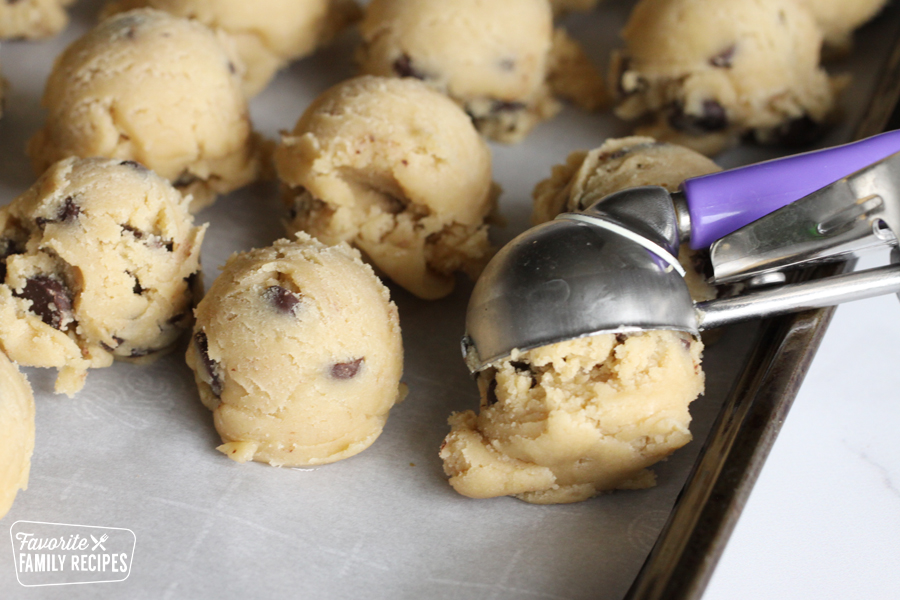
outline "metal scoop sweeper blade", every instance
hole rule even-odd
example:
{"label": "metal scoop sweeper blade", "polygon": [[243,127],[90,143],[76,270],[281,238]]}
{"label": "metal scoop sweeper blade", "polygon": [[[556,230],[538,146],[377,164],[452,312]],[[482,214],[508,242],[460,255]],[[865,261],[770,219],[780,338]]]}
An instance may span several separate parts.
{"label": "metal scoop sweeper blade", "polygon": [[[688,180],[675,198],[661,187],[632,188],[603,198],[582,213],[568,213],[519,235],[496,254],[475,285],[468,307],[463,352],[468,367],[473,373],[509,356],[515,350],[525,350],[590,335],[665,329],[692,333],[743,320],[832,305],[849,300],[900,291],[900,265],[782,287],[693,305],[676,256],[681,239],[690,237],[692,247],[699,248],[772,212],[771,222],[780,222],[783,207],[810,194],[836,199],[841,208],[865,204],[856,191],[864,180],[877,187],[884,206],[900,207],[900,158],[891,155],[900,151],[900,130],[842,146]],[[881,237],[858,235],[855,249],[896,241],[895,218],[881,211]],[[777,227],[765,236],[768,247],[778,247]],[[772,185],[778,179],[788,182],[789,192]],[[736,234],[746,240],[760,229]],[[732,237],[727,235],[720,243],[724,249]],[[744,276],[734,269],[734,279]]]}

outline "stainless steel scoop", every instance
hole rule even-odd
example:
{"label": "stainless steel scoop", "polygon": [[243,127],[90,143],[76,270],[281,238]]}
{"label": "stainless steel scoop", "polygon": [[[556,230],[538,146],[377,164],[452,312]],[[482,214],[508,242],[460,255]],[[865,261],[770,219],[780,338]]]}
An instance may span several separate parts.
{"label": "stainless steel scoop", "polygon": [[[887,293],[900,293],[900,264],[700,303],[692,303],[676,254],[685,220],[663,187],[630,188],[602,199],[582,213],[568,213],[525,232],[499,251],[477,282],[469,302],[463,351],[469,369],[475,372],[509,356],[515,349],[522,351],[583,336],[660,329],[684,331],[696,335],[699,331],[741,321],[820,307]],[[788,205],[720,240],[712,251],[717,258],[728,256],[730,281],[804,262],[808,254],[799,251],[803,244],[830,243],[835,237],[822,234],[852,231],[858,243],[816,255],[817,260],[831,259],[877,244],[895,244],[900,227],[900,152],[849,175],[803,198],[796,206]],[[782,248],[779,264],[757,269],[761,249]],[[796,219],[797,206],[828,205],[828,210],[811,211],[815,219]],[[789,234],[802,230],[806,236],[801,242]],[[893,262],[900,263],[900,252],[894,251]]]}

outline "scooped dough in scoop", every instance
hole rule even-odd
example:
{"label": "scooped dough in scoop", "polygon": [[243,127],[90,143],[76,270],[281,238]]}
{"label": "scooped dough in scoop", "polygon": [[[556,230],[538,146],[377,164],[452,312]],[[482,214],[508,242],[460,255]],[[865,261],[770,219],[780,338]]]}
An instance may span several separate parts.
{"label": "scooped dough in scoop", "polygon": [[608,490],[646,488],[655,484],[655,475],[647,468],[691,441],[689,405],[704,390],[704,375],[699,364],[703,343],[677,331],[649,331],[637,334],[604,334],[559,343],[512,355],[479,373],[477,381],[481,396],[480,412],[466,411],[450,416],[451,430],[439,451],[454,490],[473,499],[512,495],[531,503],[548,504],[578,502]]}
{"label": "scooped dough in scoop", "polygon": [[[536,224],[551,220],[563,212],[577,212],[586,209],[588,205],[605,196],[629,188],[650,185],[662,186],[671,192],[677,191],[684,180],[721,171],[720,167],[703,155],[683,146],[657,141],[650,137],[609,138],[599,147],[590,151],[577,151],[570,154],[565,164],[553,166],[551,177],[538,183],[533,192],[534,204],[532,221]],[[705,280],[709,270],[708,253],[692,250],[688,244],[681,244],[678,258],[685,270],[685,280],[694,301],[710,300],[717,296],[717,289]]]}

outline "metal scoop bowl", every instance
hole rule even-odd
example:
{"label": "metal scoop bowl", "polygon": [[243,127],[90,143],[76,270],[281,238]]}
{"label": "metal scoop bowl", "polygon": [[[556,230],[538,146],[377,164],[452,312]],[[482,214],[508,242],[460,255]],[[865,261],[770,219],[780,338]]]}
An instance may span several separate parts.
{"label": "metal scoop bowl", "polygon": [[[468,306],[463,352],[470,371],[476,372],[510,356],[514,350],[523,351],[584,336],[652,330],[677,330],[697,335],[701,331],[737,322],[827,306],[887,293],[900,293],[900,264],[743,294],[736,297],[693,304],[676,257],[681,238],[690,231],[685,225],[686,210],[662,187],[633,188],[602,198],[582,213],[567,213],[523,233],[500,250],[477,281]],[[887,211],[880,215],[871,211],[853,218],[880,219],[894,234],[863,239],[855,248],[896,242],[900,227],[892,208],[900,208],[900,154],[895,154],[821,187],[804,190],[804,196],[831,197],[839,195],[850,203],[867,201],[854,195],[852,189],[878,189]],[[767,218],[757,220],[758,205],[750,207],[743,218],[745,226],[719,240],[718,245],[734,249],[729,239],[752,240],[766,249],[778,245],[770,236],[783,235],[783,228],[771,227],[792,209],[783,198]],[[731,227],[740,220],[741,208],[732,203],[729,213]],[[846,244],[842,245],[840,257],[851,253]],[[729,273],[730,281],[739,278],[733,267]],[[900,135],[891,136],[892,147],[900,141]],[[795,266],[801,262],[787,260],[782,251],[781,258]],[[765,163],[769,177],[774,163]],[[893,252],[894,262],[900,261],[900,252]],[[881,150],[881,156],[900,149]],[[717,175],[734,176],[732,171]],[[746,251],[753,253],[753,242]]]}

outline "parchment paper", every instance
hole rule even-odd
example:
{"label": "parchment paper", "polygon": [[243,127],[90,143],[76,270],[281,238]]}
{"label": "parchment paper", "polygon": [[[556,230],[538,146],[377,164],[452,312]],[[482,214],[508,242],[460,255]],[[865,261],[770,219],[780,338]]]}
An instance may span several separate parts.
{"label": "parchment paper", "polygon": [[[706,352],[707,393],[692,405],[694,441],[656,468],[659,484],[651,490],[613,493],[571,506],[534,506],[509,498],[475,501],[456,494],[446,482],[437,454],[451,411],[477,407],[477,391],[460,358],[459,345],[471,282],[462,281],[452,296],[437,302],[419,301],[393,285],[390,291],[400,310],[406,352],[405,379],[411,395],[393,410],[384,434],[370,449],[351,459],[317,469],[279,469],[255,463],[237,465],[213,449],[220,442],[183,359],[183,347],[149,367],[124,364],[90,372],[85,389],[72,399],[52,394],[53,370],[25,369],[36,393],[37,437],[29,487],[1,523],[5,532],[17,519],[128,528],[137,535],[132,571],[126,582],[44,588],[22,588],[16,581],[11,546],[0,542],[0,596],[7,598],[461,598],[482,599],[543,598],[622,598],[659,532],[754,338],[755,326],[734,327]],[[74,22],[63,35],[53,41],[4,43],[0,52],[3,73],[11,85],[0,130],[0,203],[6,204],[35,180],[22,148],[44,119],[38,100],[54,57],[93,22],[101,2],[82,0],[74,9]],[[628,128],[607,113],[592,116],[568,107],[557,119],[541,126],[520,146],[494,146],[495,178],[504,188],[500,209],[508,224],[494,233],[495,242],[503,243],[528,226],[531,188],[572,150],[597,146],[608,136],[627,134]],[[197,218],[212,223],[202,253],[207,286],[230,253],[268,244],[283,234],[281,220],[285,215],[274,183],[262,183],[221,199]],[[255,126],[268,136],[292,127],[305,107],[320,91],[352,74],[353,35],[347,35],[334,46],[282,73],[274,84],[251,104]],[[854,85],[845,97],[847,120],[823,144],[842,142],[866,99],[890,31],[875,24],[859,37],[857,54],[834,67],[857,72]],[[569,28],[603,68],[632,3],[607,0],[596,13],[567,18]],[[740,148],[719,158],[723,166],[751,162],[776,155],[772,149]]]}

